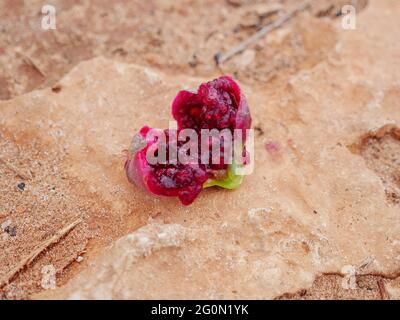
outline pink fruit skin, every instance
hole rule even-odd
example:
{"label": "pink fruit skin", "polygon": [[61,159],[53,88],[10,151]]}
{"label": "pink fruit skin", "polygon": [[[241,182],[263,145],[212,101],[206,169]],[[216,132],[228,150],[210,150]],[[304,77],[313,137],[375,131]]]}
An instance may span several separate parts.
{"label": "pink fruit skin", "polygon": [[146,140],[146,134],[152,129],[145,125],[138,133],[146,142],[146,146],[142,149],[134,152],[130,152],[129,156],[125,163],[125,169],[128,180],[130,182],[137,185],[147,191],[146,181],[145,183],[145,177],[150,173],[150,169],[145,158],[147,148],[150,142]]}

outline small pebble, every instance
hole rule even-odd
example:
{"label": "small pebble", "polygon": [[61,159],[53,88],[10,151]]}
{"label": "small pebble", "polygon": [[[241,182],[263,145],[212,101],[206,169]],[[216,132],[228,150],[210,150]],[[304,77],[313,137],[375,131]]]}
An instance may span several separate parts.
{"label": "small pebble", "polygon": [[59,84],[58,84],[54,86],[50,89],[55,93],[57,93],[61,92],[62,88],[63,87]]}
{"label": "small pebble", "polygon": [[10,236],[15,237],[17,235],[16,226],[15,226],[11,228],[10,227],[8,234],[9,232]]}
{"label": "small pebble", "polygon": [[41,273],[42,273],[41,287],[46,290],[53,289],[57,288],[56,287],[56,270],[54,266],[55,265],[49,264],[51,265],[46,265],[42,267]]}
{"label": "small pebble", "polygon": [[78,256],[76,259],[76,260],[78,263],[82,262],[84,258],[82,256]]}
{"label": "small pebble", "polygon": [[26,186],[24,182],[22,182],[18,184],[17,187],[20,191],[24,191],[25,187]]}
{"label": "small pebble", "polygon": [[0,225],[2,226],[0,226],[3,231],[5,231],[10,226],[12,222],[11,219],[9,219],[5,221]]}

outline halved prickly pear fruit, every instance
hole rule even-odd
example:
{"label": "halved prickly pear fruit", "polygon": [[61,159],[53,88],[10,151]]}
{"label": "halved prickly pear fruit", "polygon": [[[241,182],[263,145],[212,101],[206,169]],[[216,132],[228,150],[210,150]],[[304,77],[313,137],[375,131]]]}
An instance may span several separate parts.
{"label": "halved prickly pear fruit", "polygon": [[[170,161],[167,156],[164,161],[150,163],[148,155],[150,151],[156,155],[162,147],[168,156],[169,149],[168,138],[171,133],[167,130],[152,129],[147,126],[142,128],[138,134],[134,137],[131,147],[128,152],[128,158],[125,164],[125,168],[127,176],[130,182],[134,183],[152,194],[163,196],[178,197],[183,204],[187,205],[191,204],[201,191],[203,184],[208,178],[205,166],[194,164],[183,164],[176,161]],[[160,141],[153,136],[162,136],[168,137],[166,141]],[[153,130],[156,134],[149,134]]]}
{"label": "halved prickly pear fruit", "polygon": [[[172,113],[174,118],[178,124],[178,130],[189,128],[195,129],[200,137],[202,129],[216,129],[220,131],[226,129],[230,130],[233,138],[237,130],[241,131],[242,142],[244,147],[246,139],[246,130],[250,129],[252,121],[247,101],[245,97],[241,92],[239,85],[229,76],[224,76],[201,85],[198,89],[197,93],[184,90],[179,92],[172,104]],[[207,166],[210,178],[206,186],[212,186],[216,185],[225,188],[231,189],[239,187],[243,179],[235,176],[233,164],[224,164],[222,156],[218,164],[212,163]],[[224,151],[221,142],[221,150],[220,154],[223,155]]]}
{"label": "halved prickly pear fruit", "polygon": [[[153,129],[147,126],[143,127],[133,140],[125,166],[126,173],[129,181],[156,195],[178,197],[185,206],[191,204],[203,188],[215,186],[230,189],[238,189],[244,177],[235,174],[235,168],[242,165],[234,162],[225,162],[224,153],[232,153],[234,146],[233,141],[229,141],[228,148],[224,143],[224,139],[233,139],[239,130],[242,141],[243,149],[237,150],[240,154],[245,153],[246,130],[251,127],[251,118],[249,108],[246,99],[242,93],[238,84],[230,76],[224,76],[201,85],[196,93],[188,91],[180,91],[174,100],[172,106],[172,114],[178,125],[177,131]],[[177,154],[181,152],[185,143],[175,140],[175,144],[170,144],[172,137],[176,136],[185,129],[193,129],[197,134],[198,157],[196,161],[184,164],[176,159],[169,159],[169,152],[173,145]],[[230,133],[229,138],[223,137],[218,143],[219,152],[216,156],[211,152],[213,139],[206,140],[206,147],[204,151],[201,147],[202,129],[215,130],[219,132],[226,130]],[[155,154],[166,150],[167,158],[163,161],[149,161],[149,152]],[[210,161],[216,157],[220,160],[203,164],[202,158],[205,152]],[[165,139],[156,138],[163,135]]]}
{"label": "halved prickly pear fruit", "polygon": [[202,129],[231,129],[229,130],[240,129],[245,130],[250,128],[251,124],[251,118],[247,100],[241,92],[239,85],[229,76],[224,76],[201,85],[196,93],[184,90],[179,92],[173,102],[172,107],[172,113],[174,118],[178,124],[178,130],[186,128],[192,128],[199,132]]}

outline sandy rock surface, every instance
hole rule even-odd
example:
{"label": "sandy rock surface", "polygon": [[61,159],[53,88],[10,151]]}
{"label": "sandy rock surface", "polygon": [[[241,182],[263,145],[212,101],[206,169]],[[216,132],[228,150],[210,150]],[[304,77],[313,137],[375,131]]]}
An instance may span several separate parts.
{"label": "sandy rock surface", "polygon": [[[248,98],[256,129],[254,174],[247,176],[240,190],[205,190],[192,206],[183,207],[177,200],[151,197],[127,182],[123,168],[124,154],[133,134],[145,123],[153,127],[167,127],[170,119],[170,103],[179,89],[195,87],[209,78],[173,74],[156,68],[99,57],[79,64],[51,88],[35,91],[0,103],[0,142],[1,146],[0,179],[0,223],[6,223],[0,235],[0,283],[4,298],[22,298],[41,291],[33,298],[140,298],[274,298],[311,287],[317,276],[328,273],[341,275],[337,285],[348,293],[357,289],[356,275],[380,275],[386,277],[388,298],[398,298],[398,280],[400,261],[400,131],[400,44],[397,40],[399,1],[372,1],[359,17],[357,31],[343,31],[338,24],[322,24],[328,36],[326,51],[315,56],[315,61],[287,74],[286,80],[278,79],[253,86],[245,80],[243,89]],[[57,272],[57,289],[43,291],[42,281],[47,269]],[[37,248],[43,249],[33,263],[23,264]],[[304,37],[308,47],[318,47],[319,39]],[[247,53],[238,66],[252,64],[251,53]],[[382,291],[382,285],[372,289]],[[290,26],[276,32],[285,32]]]}

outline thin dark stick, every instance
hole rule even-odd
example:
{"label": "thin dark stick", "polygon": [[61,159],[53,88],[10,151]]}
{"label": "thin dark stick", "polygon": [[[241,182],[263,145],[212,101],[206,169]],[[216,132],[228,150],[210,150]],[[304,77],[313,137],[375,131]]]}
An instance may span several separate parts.
{"label": "thin dark stick", "polygon": [[268,33],[280,27],[284,24],[289,20],[300,12],[305,10],[309,6],[309,2],[307,1],[292,11],[285,15],[268,25],[264,27],[256,33],[236,46],[224,53],[217,53],[214,57],[217,65],[223,62],[228,60],[235,55],[240,53],[244,51],[247,47],[253,44],[259,40],[263,37]]}

